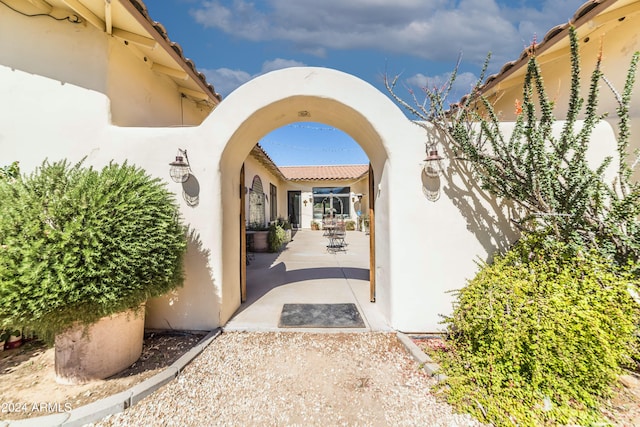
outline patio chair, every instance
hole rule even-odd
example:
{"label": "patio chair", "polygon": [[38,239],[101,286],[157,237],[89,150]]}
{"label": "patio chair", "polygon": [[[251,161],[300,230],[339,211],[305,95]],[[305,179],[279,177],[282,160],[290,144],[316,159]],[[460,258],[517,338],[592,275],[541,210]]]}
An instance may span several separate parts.
{"label": "patio chair", "polygon": [[335,226],[335,219],[329,216],[324,216],[322,221],[323,235],[323,236],[328,237],[332,232]]}
{"label": "patio chair", "polygon": [[346,252],[346,248],[347,244],[345,241],[346,233],[346,229],[344,221],[337,221],[331,230],[330,234],[328,235],[329,241],[328,250],[331,252],[342,251]]}

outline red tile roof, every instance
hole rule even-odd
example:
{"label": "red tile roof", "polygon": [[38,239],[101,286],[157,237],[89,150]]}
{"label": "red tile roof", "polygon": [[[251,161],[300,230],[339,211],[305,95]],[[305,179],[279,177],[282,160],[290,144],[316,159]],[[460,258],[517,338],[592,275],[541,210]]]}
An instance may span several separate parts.
{"label": "red tile roof", "polygon": [[279,166],[279,169],[288,180],[329,180],[352,179],[360,178],[369,171],[369,165],[326,165],[324,166]]}

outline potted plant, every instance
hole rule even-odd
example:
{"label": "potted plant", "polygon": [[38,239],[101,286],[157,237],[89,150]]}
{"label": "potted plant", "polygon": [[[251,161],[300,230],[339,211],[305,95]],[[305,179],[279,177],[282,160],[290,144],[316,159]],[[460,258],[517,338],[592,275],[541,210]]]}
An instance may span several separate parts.
{"label": "potted plant", "polygon": [[365,234],[369,234],[370,226],[370,220],[368,216],[364,216],[366,217],[362,217],[362,223],[364,228]]}
{"label": "potted plant", "polygon": [[45,161],[35,172],[10,184],[0,180],[0,265],[0,315],[5,327],[12,325],[31,328],[39,337],[56,344],[56,373],[59,381],[76,383],[111,376],[136,361],[142,350],[144,303],[148,298],[161,295],[183,283],[182,261],[186,245],[186,235],[174,197],[160,180],[152,178],[135,166],[110,164],[101,170],[83,167],[81,163],[71,166],[65,160],[51,164]]}
{"label": "potted plant", "polygon": [[269,248],[268,239],[269,227],[267,227],[262,224],[256,223],[251,223],[247,228],[247,234],[249,245],[249,250],[253,252],[267,252]]}
{"label": "potted plant", "polygon": [[313,220],[311,222],[311,230],[320,230],[320,225],[317,221]]}
{"label": "potted plant", "polygon": [[278,252],[286,242],[286,234],[284,230],[281,226],[276,223],[271,225],[268,232],[268,246],[269,252]]}
{"label": "potted plant", "polygon": [[280,227],[281,226],[285,233],[285,243],[291,242],[292,238],[292,229],[291,225],[289,221],[283,218],[278,218],[277,223]]}

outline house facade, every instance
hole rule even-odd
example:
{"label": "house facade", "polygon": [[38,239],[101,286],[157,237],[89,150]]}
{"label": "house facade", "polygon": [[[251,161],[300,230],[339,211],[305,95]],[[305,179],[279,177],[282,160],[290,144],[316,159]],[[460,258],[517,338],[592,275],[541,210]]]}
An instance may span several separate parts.
{"label": "house facade", "polygon": [[368,217],[368,206],[369,165],[295,166],[277,166],[260,146],[256,145],[244,163],[245,187],[245,224],[247,228],[263,227],[272,222],[286,220],[296,229],[311,229],[314,223],[319,226],[326,217],[334,217],[357,224],[359,218]]}
{"label": "house facade", "polygon": [[[146,325],[153,328],[208,329],[224,325],[241,304],[241,230],[252,222],[268,222],[281,216],[304,228],[328,213],[353,219],[366,210],[371,220],[373,260],[370,276],[379,310],[393,328],[404,331],[440,331],[441,315],[451,312],[452,290],[462,287],[477,271],[477,259],[488,260],[495,251],[505,249],[517,236],[510,226],[510,211],[499,201],[485,194],[451,157],[444,160],[445,173],[435,177],[425,173],[426,141],[435,137],[409,121],[388,96],[358,78],[336,70],[306,67],[273,71],[246,83],[223,101],[165,32],[140,0],[5,0],[0,6],[0,38],[12,42],[0,44],[0,143],[3,165],[18,159],[23,172],[29,173],[47,159],[54,161],[64,158],[99,167],[112,161],[133,163],[165,181],[180,201],[181,213],[190,230],[185,265],[185,287],[148,302]],[[340,129],[357,141],[369,158],[370,164],[319,169],[276,167],[256,144],[267,133],[290,123],[316,121]],[[605,47],[607,68],[628,62],[629,53],[638,48],[635,18],[640,1],[590,1],[575,24],[594,41],[599,36],[588,29],[607,29]],[[505,73],[493,83],[506,113],[511,107],[518,83],[515,71],[512,79]],[[187,153],[191,173],[185,183],[170,180],[169,163],[180,153]],[[594,139],[607,154],[615,144],[615,129],[605,121],[595,130]],[[567,57],[549,50],[550,61],[560,67]],[[560,47],[567,35],[559,33],[547,37]],[[242,210],[250,217],[240,221]],[[639,114],[634,103],[634,122]]]}

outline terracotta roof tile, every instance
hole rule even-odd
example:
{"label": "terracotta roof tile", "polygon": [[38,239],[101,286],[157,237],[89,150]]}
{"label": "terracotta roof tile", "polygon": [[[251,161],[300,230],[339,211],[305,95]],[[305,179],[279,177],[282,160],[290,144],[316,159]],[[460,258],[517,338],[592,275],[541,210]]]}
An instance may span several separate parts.
{"label": "terracotta roof tile", "polygon": [[360,178],[369,171],[369,165],[326,165],[324,166],[280,166],[279,168],[285,177],[289,180],[329,180],[352,179]]}
{"label": "terracotta roof tile", "polygon": [[[213,98],[221,102],[222,98],[221,95],[215,92],[214,86],[207,82],[205,75],[202,72],[198,71],[193,60],[185,57],[181,46],[177,43],[170,40],[167,32],[164,26],[160,23],[151,19],[146,6],[143,0],[125,0],[137,10],[140,14],[155,30],[166,42],[170,47],[177,54],[179,58],[194,74],[200,81],[204,90]],[[126,2],[122,4],[126,6]]]}

